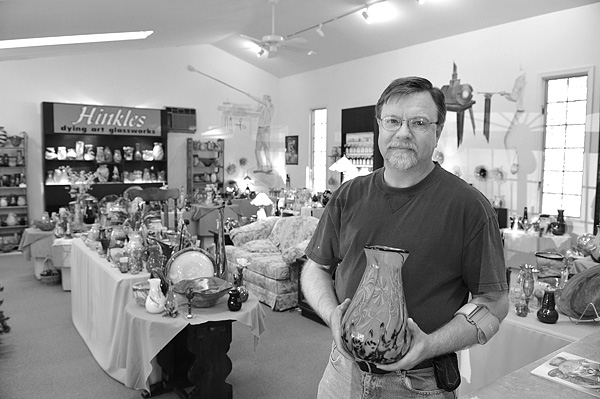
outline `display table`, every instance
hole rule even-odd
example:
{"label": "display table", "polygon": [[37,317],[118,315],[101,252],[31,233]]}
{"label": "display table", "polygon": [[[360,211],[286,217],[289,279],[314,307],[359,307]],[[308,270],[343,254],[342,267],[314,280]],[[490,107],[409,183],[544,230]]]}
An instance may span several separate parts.
{"label": "display table", "polygon": [[565,314],[560,314],[558,322],[554,324],[544,324],[538,320],[535,313],[530,313],[524,318],[516,315],[512,302],[508,316],[502,323],[498,333],[484,346],[479,345],[459,353],[461,373],[463,378],[459,391],[459,395],[465,395],[493,382],[510,373],[546,355],[586,336],[595,332],[600,332],[600,323],[587,323],[573,324]]}
{"label": "display table", "polygon": [[[464,399],[520,399],[524,398],[531,399],[563,398],[576,399],[589,399],[593,397],[588,394],[546,379],[530,374],[531,371],[560,352],[564,351],[596,361],[600,361],[600,329],[597,322],[595,326],[596,332],[592,333],[577,341],[543,356],[482,388],[460,397]],[[495,363],[495,359],[491,358],[482,368],[487,369]],[[513,348],[506,348],[506,352],[513,352]],[[514,347],[514,351],[519,350]]]}
{"label": "display table", "polygon": [[504,253],[506,266],[513,269],[519,269],[520,265],[525,263],[535,265],[536,263],[535,253],[539,251],[547,251],[558,252],[565,254],[566,250],[570,249],[572,245],[571,235],[567,234],[560,236],[545,235],[540,237],[528,234],[521,230],[502,229],[502,234],[504,242]]}
{"label": "display table", "polygon": [[[195,318],[188,320],[181,316],[177,318],[169,318],[147,313],[144,308],[137,305],[133,299],[131,286],[136,282],[148,280],[150,273],[144,272],[137,275],[124,274],[95,252],[87,247],[81,239],[73,239],[71,247],[71,270],[72,320],[74,325],[100,367],[113,378],[131,388],[149,391],[152,385],[162,380],[162,375],[157,356],[165,347],[189,325],[203,325],[210,322],[229,321],[239,321],[249,326],[252,333],[257,339],[264,330],[264,312],[252,294],[239,312],[229,312],[226,306],[227,296],[223,297],[213,308],[203,309],[194,309]],[[183,302],[179,309],[183,315],[187,311]]]}
{"label": "display table", "polygon": [[[73,239],[71,247],[71,310],[73,324],[101,368],[112,377],[128,386],[126,382],[130,380],[128,366],[125,355],[127,352],[126,341],[122,338],[128,335],[128,327],[125,317],[125,309],[128,303],[132,298],[132,285],[139,281],[146,281],[149,277],[149,273],[145,271],[137,275],[123,274],[108,261],[86,246],[81,239]],[[155,375],[156,381],[161,377]]]}
{"label": "display table", "polygon": [[[131,300],[125,310],[124,320],[127,326],[127,335],[122,337],[124,341],[121,346],[127,349],[122,355],[127,366],[128,378],[124,385],[151,392],[153,381],[152,375],[163,366],[163,381],[172,385],[189,385],[193,383],[198,386],[213,386],[212,392],[228,391],[225,379],[231,370],[231,362],[226,355],[231,341],[231,321],[238,321],[247,326],[256,339],[265,331],[265,314],[256,297],[251,294],[239,312],[230,312],[227,307],[227,295],[221,298],[213,308],[193,308],[194,319],[186,319],[187,307],[185,303],[179,305],[180,316],[172,318],[151,314]],[[201,375],[196,375],[191,382],[184,376],[184,382],[178,381],[182,377],[177,375],[173,361],[180,367],[191,354],[196,354],[197,359],[190,362],[206,372]],[[199,397],[223,397],[222,393]],[[185,332],[180,343],[173,340]],[[212,381],[202,380],[207,375],[212,375]],[[186,375],[189,367],[184,367]],[[168,374],[164,369],[171,370]]]}
{"label": "display table", "polygon": [[71,291],[71,246],[73,239],[67,238],[57,238],[53,240],[52,249],[52,258],[54,267],[61,269],[61,274],[62,286],[64,291]]}
{"label": "display table", "polygon": [[44,269],[44,264],[46,259],[52,257],[52,245],[54,241],[54,231],[43,231],[35,227],[25,228],[18,249],[22,251],[23,255],[27,261],[33,261],[33,268],[36,279],[41,280],[41,273]]}

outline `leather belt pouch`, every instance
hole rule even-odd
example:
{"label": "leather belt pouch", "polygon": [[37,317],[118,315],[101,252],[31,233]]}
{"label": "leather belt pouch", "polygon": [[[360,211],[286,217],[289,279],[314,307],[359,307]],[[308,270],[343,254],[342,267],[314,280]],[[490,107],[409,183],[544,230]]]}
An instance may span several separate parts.
{"label": "leather belt pouch", "polygon": [[432,361],[434,369],[434,374],[438,388],[451,392],[457,389],[461,382],[461,378],[458,363],[458,358],[456,353],[450,353],[433,358]]}

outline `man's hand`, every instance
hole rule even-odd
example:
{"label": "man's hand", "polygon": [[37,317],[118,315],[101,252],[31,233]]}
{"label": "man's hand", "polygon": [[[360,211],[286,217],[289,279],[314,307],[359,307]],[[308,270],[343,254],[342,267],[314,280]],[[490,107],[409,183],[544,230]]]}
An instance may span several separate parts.
{"label": "man's hand", "polygon": [[329,323],[337,349],[343,356],[353,361],[355,360],[354,358],[345,348],[342,341],[342,330],[341,325],[342,319],[350,304],[351,300],[347,297],[342,303],[335,308],[330,317]]}
{"label": "man's hand", "polygon": [[430,347],[429,343],[430,339],[429,335],[425,334],[413,320],[410,317],[407,321],[407,327],[412,337],[411,345],[410,348],[403,358],[398,361],[397,362],[385,365],[377,365],[378,368],[389,371],[404,370],[409,370],[421,362],[433,356],[426,350]]}

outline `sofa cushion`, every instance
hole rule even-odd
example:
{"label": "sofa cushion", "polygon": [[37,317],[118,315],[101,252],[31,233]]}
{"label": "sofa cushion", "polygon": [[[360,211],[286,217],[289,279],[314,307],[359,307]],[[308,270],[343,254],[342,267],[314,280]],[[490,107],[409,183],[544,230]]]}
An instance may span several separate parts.
{"label": "sofa cushion", "polygon": [[275,217],[269,217],[266,219],[262,219],[247,225],[232,229],[229,233],[231,239],[235,246],[239,246],[247,242],[259,239],[266,239],[271,232],[274,225],[281,218]]}
{"label": "sofa cushion", "polygon": [[293,216],[291,217],[280,218],[275,224],[268,238],[276,245],[278,246],[280,251],[282,252],[294,245],[311,238],[319,221],[319,219],[309,216]]}
{"label": "sofa cushion", "polygon": [[254,253],[240,247],[232,246],[226,246],[226,256],[228,260],[228,266],[234,274],[238,272],[235,269],[238,259],[245,258],[248,262],[247,269],[272,279],[279,280],[283,280],[290,279],[290,270],[289,265],[282,260],[280,253]]}
{"label": "sofa cushion", "polygon": [[279,249],[275,246],[271,240],[267,239],[259,239],[247,242],[240,247],[244,249],[254,253],[262,252],[263,253],[280,253]]}

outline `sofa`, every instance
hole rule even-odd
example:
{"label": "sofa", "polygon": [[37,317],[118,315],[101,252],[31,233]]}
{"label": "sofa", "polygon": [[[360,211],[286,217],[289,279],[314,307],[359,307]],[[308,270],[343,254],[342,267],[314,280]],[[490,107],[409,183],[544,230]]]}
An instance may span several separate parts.
{"label": "sofa", "polygon": [[233,229],[229,232],[230,238],[234,245],[226,245],[225,249],[227,261],[227,278],[229,282],[234,282],[234,275],[238,273],[238,267],[243,267],[243,281],[248,291],[256,295],[261,302],[266,304],[276,311],[281,311],[296,307],[298,303],[298,285],[300,264],[297,260],[303,256],[307,245],[317,226],[319,219],[311,216],[291,216],[289,217],[270,217]]}

